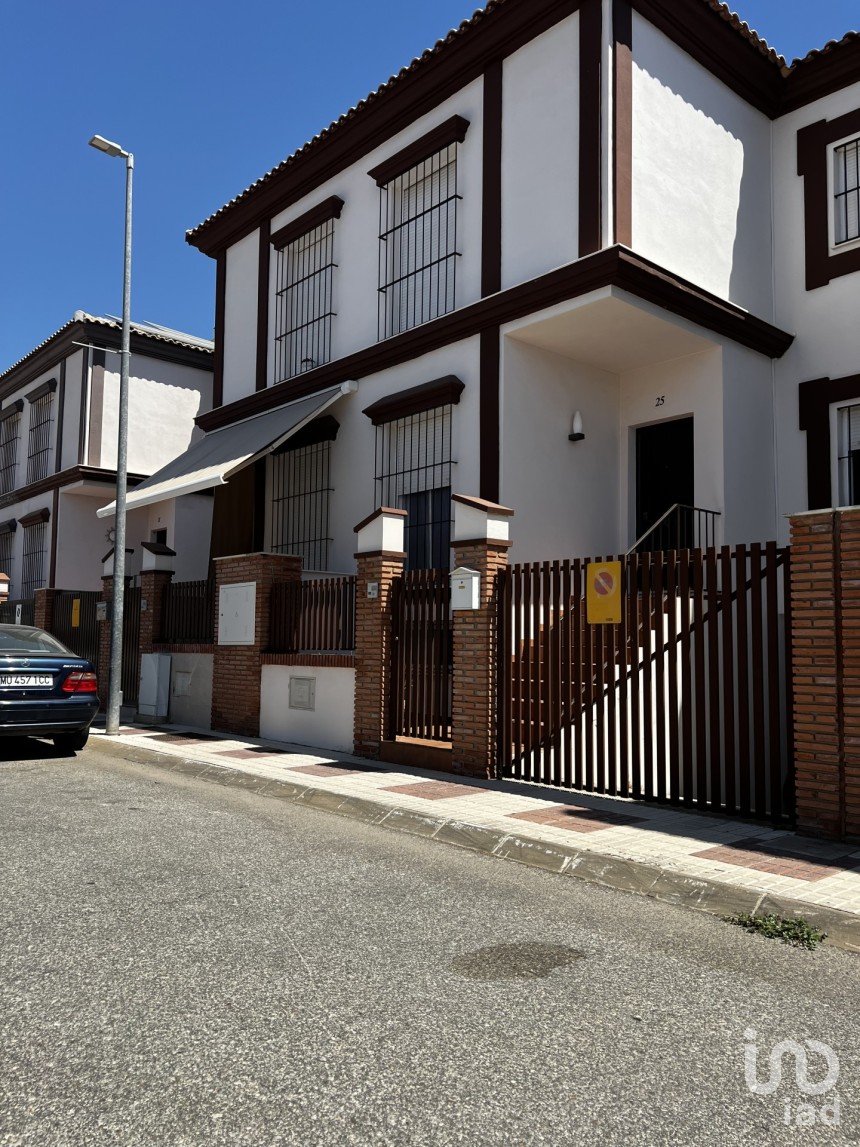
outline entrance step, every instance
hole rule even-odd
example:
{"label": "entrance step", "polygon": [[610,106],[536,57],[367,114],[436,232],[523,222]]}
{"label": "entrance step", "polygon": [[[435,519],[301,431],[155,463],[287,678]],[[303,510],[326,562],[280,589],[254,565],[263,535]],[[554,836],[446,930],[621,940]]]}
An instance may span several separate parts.
{"label": "entrance step", "polygon": [[380,748],[379,759],[385,763],[401,765],[416,768],[450,772],[451,768],[451,753],[452,747],[450,742],[426,739],[398,737],[394,740],[382,741]]}

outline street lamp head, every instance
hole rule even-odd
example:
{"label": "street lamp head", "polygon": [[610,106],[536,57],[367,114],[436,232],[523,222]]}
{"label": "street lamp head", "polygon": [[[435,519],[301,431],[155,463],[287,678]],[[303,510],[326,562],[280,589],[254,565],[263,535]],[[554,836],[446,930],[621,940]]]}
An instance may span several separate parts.
{"label": "street lamp head", "polygon": [[108,155],[116,157],[127,157],[128,153],[119,145],[99,135],[94,135],[89,141],[89,145],[100,151]]}

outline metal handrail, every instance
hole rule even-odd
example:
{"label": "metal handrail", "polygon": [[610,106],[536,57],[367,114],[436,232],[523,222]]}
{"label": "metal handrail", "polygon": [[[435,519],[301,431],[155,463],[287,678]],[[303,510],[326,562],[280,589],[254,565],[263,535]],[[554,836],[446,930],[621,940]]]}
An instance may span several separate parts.
{"label": "metal handrail", "polygon": [[674,514],[678,515],[680,511],[687,511],[700,515],[704,515],[711,519],[721,516],[721,512],[684,504],[676,503],[668,508],[661,517],[638,538],[627,552],[626,556],[629,556],[637,551],[642,544],[662,526],[664,522]]}

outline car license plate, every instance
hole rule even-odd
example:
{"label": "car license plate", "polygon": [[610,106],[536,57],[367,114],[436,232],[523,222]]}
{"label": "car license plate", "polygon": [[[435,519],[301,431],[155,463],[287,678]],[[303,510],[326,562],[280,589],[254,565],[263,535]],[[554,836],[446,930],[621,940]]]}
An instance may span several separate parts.
{"label": "car license plate", "polygon": [[22,674],[2,673],[0,677],[0,687],[13,688],[49,688],[53,686],[53,674]]}

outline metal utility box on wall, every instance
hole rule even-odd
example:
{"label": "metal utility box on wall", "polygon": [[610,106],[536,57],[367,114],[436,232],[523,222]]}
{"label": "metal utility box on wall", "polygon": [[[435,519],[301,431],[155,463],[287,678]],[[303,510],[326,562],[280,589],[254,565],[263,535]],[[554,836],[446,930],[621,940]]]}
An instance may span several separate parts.
{"label": "metal utility box on wall", "polygon": [[289,708],[315,711],[316,678],[312,677],[289,676]]}
{"label": "metal utility box on wall", "polygon": [[459,567],[452,571],[450,579],[451,593],[451,606],[453,610],[478,610],[480,603],[480,575],[478,571],[463,567]]}
{"label": "metal utility box on wall", "polygon": [[169,702],[171,667],[171,655],[162,653],[151,653],[142,655],[137,712],[140,716],[158,719],[167,718],[169,711]]}
{"label": "metal utility box on wall", "polygon": [[255,641],[256,582],[221,585],[219,599],[218,644],[239,646],[244,645],[253,645]]}

